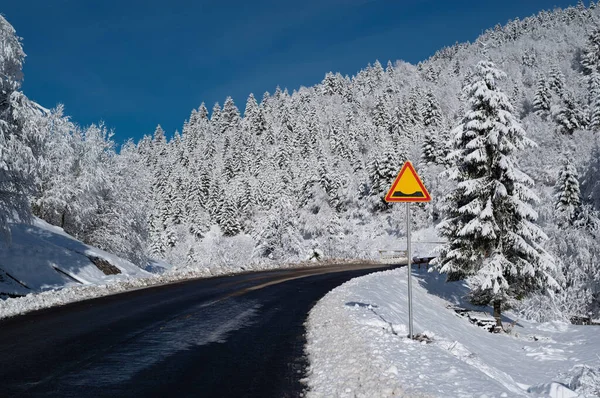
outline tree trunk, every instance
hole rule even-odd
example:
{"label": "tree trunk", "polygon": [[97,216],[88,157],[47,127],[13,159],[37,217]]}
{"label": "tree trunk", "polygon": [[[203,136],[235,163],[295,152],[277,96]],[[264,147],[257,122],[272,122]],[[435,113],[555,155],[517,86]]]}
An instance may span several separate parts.
{"label": "tree trunk", "polygon": [[503,330],[503,327],[501,319],[501,306],[502,302],[499,300],[497,300],[493,302],[493,315],[496,321],[496,326],[493,331],[497,333]]}

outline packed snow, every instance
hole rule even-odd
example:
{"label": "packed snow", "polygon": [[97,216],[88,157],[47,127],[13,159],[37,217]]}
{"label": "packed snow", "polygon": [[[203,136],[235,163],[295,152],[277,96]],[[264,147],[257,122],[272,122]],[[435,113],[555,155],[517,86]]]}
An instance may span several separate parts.
{"label": "packed snow", "polygon": [[600,329],[596,326],[577,326],[562,322],[537,323],[518,318],[514,313],[506,312],[503,320],[504,326],[513,329],[507,334],[491,333],[459,316],[450,306],[477,309],[462,300],[468,289],[464,282],[446,283],[444,275],[417,268],[413,270],[414,333],[427,336],[432,342],[408,340],[407,269],[402,268],[373,274],[352,280],[329,293],[312,309],[307,322],[307,352],[310,361],[307,382],[309,397],[388,397],[395,396],[418,397],[600,397]]}
{"label": "packed snow", "polygon": [[[134,264],[101,250],[83,243],[66,234],[61,228],[51,225],[39,219],[34,219],[33,224],[11,224],[11,240],[0,240],[0,268],[2,275],[0,282],[0,293],[7,295],[22,295],[23,293],[38,292],[72,286],[82,286],[98,284],[127,279],[133,277],[147,277],[151,275]],[[92,262],[92,259],[101,259],[114,267],[111,274],[106,274]]]}

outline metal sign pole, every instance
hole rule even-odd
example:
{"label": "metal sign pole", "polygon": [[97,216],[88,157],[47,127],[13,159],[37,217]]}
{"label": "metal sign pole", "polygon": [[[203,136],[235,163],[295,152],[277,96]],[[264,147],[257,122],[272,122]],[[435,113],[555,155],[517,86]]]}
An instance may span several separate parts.
{"label": "metal sign pole", "polygon": [[407,250],[408,292],[409,326],[409,338],[413,339],[412,291],[412,262],[411,237],[411,227],[410,202],[429,202],[431,198],[420,178],[416,172],[410,161],[406,161],[392,185],[385,198],[386,202],[406,202],[407,234]]}
{"label": "metal sign pole", "polygon": [[410,202],[406,202],[406,207],[407,229],[407,240],[408,276],[408,299],[409,321],[409,338],[413,340],[413,325],[412,302],[412,274],[411,267],[412,263],[411,242],[411,221],[410,206]]}

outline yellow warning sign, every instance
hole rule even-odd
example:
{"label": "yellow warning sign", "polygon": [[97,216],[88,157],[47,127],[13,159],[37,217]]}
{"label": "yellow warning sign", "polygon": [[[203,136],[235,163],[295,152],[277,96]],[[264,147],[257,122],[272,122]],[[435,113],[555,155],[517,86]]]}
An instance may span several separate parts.
{"label": "yellow warning sign", "polygon": [[391,187],[385,198],[385,202],[428,202],[432,199],[415,170],[411,162],[407,161],[403,166]]}

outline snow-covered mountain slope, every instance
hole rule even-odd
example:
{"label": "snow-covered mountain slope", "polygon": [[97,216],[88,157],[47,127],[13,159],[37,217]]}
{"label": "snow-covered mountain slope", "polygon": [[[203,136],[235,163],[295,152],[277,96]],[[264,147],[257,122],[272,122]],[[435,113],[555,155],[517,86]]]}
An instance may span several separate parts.
{"label": "snow-covered mountain slope", "polygon": [[11,224],[11,237],[9,241],[0,240],[0,295],[23,295],[33,292],[38,292],[70,286],[102,284],[112,281],[126,279],[132,277],[142,277],[151,276],[149,272],[143,270],[131,263],[97,248],[85,244],[68,235],[60,228],[49,224],[39,219],[35,219],[32,225],[16,224]]}
{"label": "snow-covered mountain slope", "polygon": [[449,305],[468,306],[461,300],[467,289],[463,282],[445,283],[445,276],[416,269],[413,280],[414,332],[427,334],[433,341],[429,343],[408,340],[407,274],[404,268],[355,279],[332,291],[312,309],[307,325],[307,352],[311,362],[307,382],[312,397],[404,396],[411,397],[595,397],[600,396],[600,358],[598,354],[600,335],[598,326],[577,326],[559,322],[537,323],[517,318],[514,314],[506,313],[505,326],[515,323],[510,334],[493,334],[459,316]]}

